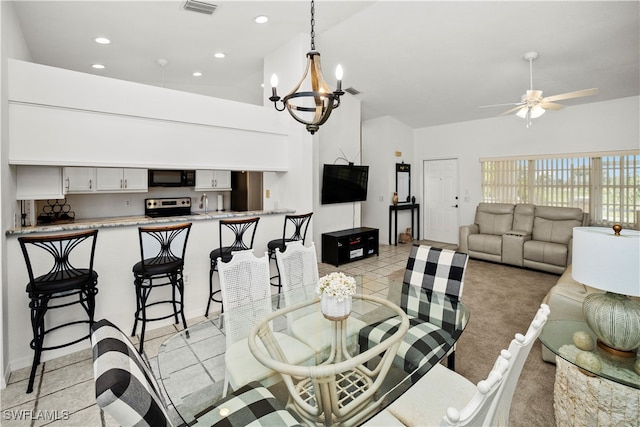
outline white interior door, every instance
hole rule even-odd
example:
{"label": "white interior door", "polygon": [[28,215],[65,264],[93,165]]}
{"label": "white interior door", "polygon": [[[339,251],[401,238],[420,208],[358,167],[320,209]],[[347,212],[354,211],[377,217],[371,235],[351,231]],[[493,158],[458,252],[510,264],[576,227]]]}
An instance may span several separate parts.
{"label": "white interior door", "polygon": [[441,160],[424,160],[423,165],[423,197],[424,213],[423,239],[449,243],[458,244],[458,209],[459,203],[457,191],[457,159],[445,159]]}

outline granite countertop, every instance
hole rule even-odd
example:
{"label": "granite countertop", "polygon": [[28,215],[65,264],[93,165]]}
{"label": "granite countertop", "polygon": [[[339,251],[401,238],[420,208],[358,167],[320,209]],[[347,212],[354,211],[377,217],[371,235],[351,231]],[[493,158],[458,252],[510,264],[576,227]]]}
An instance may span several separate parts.
{"label": "granite countertop", "polygon": [[207,213],[201,212],[195,212],[190,215],[180,216],[152,218],[144,215],[134,216],[112,217],[76,219],[72,222],[46,224],[33,226],[21,227],[15,227],[7,230],[5,234],[8,236],[32,234],[39,233],[49,233],[65,231],[77,231],[98,228],[107,228],[129,226],[152,225],[157,224],[190,221],[220,220],[220,219],[263,215],[286,214],[295,213],[294,209],[275,209],[271,210],[249,211],[215,211]]}

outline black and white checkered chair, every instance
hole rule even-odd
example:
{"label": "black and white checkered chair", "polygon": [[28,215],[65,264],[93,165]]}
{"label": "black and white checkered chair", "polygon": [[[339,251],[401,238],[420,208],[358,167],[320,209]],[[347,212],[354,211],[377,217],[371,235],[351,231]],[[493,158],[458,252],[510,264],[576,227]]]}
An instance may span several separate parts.
{"label": "black and white checkered chair", "polygon": [[151,371],[134,346],[122,331],[107,320],[103,319],[93,324],[91,337],[96,395],[98,406],[110,415],[122,426],[172,426],[171,422],[158,385]]}
{"label": "black and white checkered chair", "polygon": [[[424,374],[449,353],[448,366],[454,370],[455,352],[453,336],[457,322],[456,305],[461,296],[464,283],[463,279],[468,258],[467,254],[449,250],[414,244],[408,260],[403,281],[400,306],[407,314],[410,320],[410,327],[402,342],[393,363],[408,372],[416,371],[417,376]],[[359,335],[360,352],[366,351],[396,331],[400,323],[399,319],[392,318],[361,328]],[[447,305],[430,303],[434,298],[438,298],[438,294],[444,294],[450,297]]]}
{"label": "black and white checkered chair", "polygon": [[[99,407],[110,415],[123,427],[134,426],[174,426],[162,398],[160,389],[148,366],[125,334],[109,321],[104,319],[93,324],[91,338],[93,352],[96,399]],[[197,421],[200,425],[221,426],[245,426],[250,424],[257,426],[294,426],[299,425],[295,419],[273,395],[264,387],[257,383],[253,383],[239,389],[200,414]]]}

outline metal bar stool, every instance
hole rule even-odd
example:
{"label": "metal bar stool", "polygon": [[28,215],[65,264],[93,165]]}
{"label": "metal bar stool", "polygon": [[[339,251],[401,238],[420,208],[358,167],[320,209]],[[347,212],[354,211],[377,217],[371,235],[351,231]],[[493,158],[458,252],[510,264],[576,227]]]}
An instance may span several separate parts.
{"label": "metal bar stool", "polygon": [[[97,283],[98,275],[93,269],[96,240],[98,229],[82,232],[50,236],[27,236],[18,238],[25,261],[29,278],[26,290],[29,295],[33,336],[30,347],[35,351],[27,389],[27,394],[32,392],[37,367],[40,362],[42,352],[72,345],[90,337],[90,328],[94,321],[95,296],[98,292]],[[70,306],[79,303],[87,314],[87,319],[74,320],[46,329],[45,316],[48,310],[56,309]],[[45,336],[50,333],[61,328],[82,323],[88,323],[87,334],[58,345],[44,346]]]}
{"label": "metal bar stool", "polygon": [[[219,220],[219,247],[210,252],[210,270],[209,285],[210,295],[206,309],[205,316],[208,317],[211,301],[221,303],[221,311],[224,311],[224,307],[222,297],[216,299],[215,295],[221,294],[221,289],[213,290],[213,277],[214,271],[217,271],[217,266],[218,258],[220,258],[225,262],[229,262],[232,258],[232,252],[253,249],[253,245],[259,217],[253,217],[251,218],[224,220]],[[232,233],[234,241],[228,246],[223,246],[223,230],[227,230],[226,234],[229,235],[229,231]]]}
{"label": "metal bar stool", "polygon": [[[141,260],[133,266],[134,282],[136,294],[136,308],[134,324],[131,336],[135,335],[139,320],[142,324],[141,329],[139,347],[139,352],[142,353],[147,322],[161,320],[174,316],[174,323],[179,323],[178,314],[180,314],[183,326],[186,330],[187,326],[184,311],[184,282],[183,278],[184,256],[192,223],[183,223],[183,224],[155,227],[139,227],[139,233]],[[171,285],[171,299],[166,299],[150,302],[148,300],[152,289]],[[147,316],[147,308],[164,304],[171,304],[173,309],[171,313],[151,318]]]}
{"label": "metal bar stool", "polygon": [[[313,213],[309,213],[296,215],[285,215],[282,238],[272,240],[268,242],[268,252],[269,260],[276,260],[276,251],[278,248],[281,252],[285,252],[287,243],[294,241],[302,241],[303,245],[305,243],[306,235],[310,220]],[[280,295],[282,286],[281,284],[279,267],[276,261],[277,275],[271,277],[271,285],[278,287],[278,292]],[[277,284],[273,280],[277,278]],[[286,234],[288,230],[290,234]]]}

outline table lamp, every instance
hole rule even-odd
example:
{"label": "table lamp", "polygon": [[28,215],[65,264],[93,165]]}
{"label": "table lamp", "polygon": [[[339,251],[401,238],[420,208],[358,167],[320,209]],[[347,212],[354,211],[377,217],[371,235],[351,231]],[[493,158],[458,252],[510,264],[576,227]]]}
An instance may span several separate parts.
{"label": "table lamp", "polygon": [[636,357],[636,350],[640,345],[640,303],[628,296],[640,296],[640,232],[635,230],[623,230],[619,225],[615,225],[612,232],[609,228],[595,227],[577,227],[573,229],[572,276],[574,280],[595,288],[606,291],[605,293],[594,293],[587,296],[583,303],[583,312],[587,323],[598,338],[598,346],[613,354],[624,357]]}

